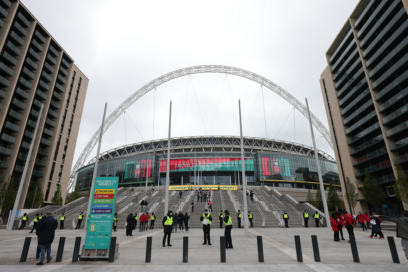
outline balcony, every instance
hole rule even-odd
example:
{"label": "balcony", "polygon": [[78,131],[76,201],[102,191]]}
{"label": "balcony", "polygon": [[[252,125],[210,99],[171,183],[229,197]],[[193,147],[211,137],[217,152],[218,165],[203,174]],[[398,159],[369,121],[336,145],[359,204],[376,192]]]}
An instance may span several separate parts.
{"label": "balcony", "polygon": [[24,132],[24,136],[28,138],[32,139],[34,135],[33,133],[27,130]]}
{"label": "balcony", "polygon": [[12,152],[13,151],[4,147],[1,147],[0,145],[0,155],[7,156],[7,157],[11,156]]}
{"label": "balcony", "polygon": [[381,76],[374,82],[372,86],[373,90],[378,90],[384,87],[383,85],[384,85],[387,79],[393,75],[396,71],[404,66],[405,66],[408,61],[408,54],[407,54],[402,57],[389,69]]}
{"label": "balcony", "polygon": [[8,87],[10,82],[6,79],[4,77],[0,76],[0,86],[8,88],[6,87]]}
{"label": "balcony", "polygon": [[407,87],[388,100],[381,105],[379,107],[379,111],[380,113],[385,111],[385,110],[389,108],[396,103],[401,100],[408,96],[408,87]]}
{"label": "balcony", "polygon": [[336,50],[331,57],[329,61],[330,64],[335,65],[334,63],[338,61],[337,60],[342,58],[342,55],[339,54],[345,54],[344,53],[344,51],[348,51],[346,49],[341,53],[341,51],[346,45],[348,49],[350,41],[354,40],[353,39],[353,35],[352,30],[350,30],[337,48]]}
{"label": "balcony", "polygon": [[60,67],[60,71],[63,75],[64,76],[66,77],[68,74],[67,70],[65,70],[61,65]]}
{"label": "balcony", "polygon": [[12,103],[12,104],[22,110],[25,110],[26,106],[25,104],[15,98],[13,98]]}
{"label": "balcony", "polygon": [[8,121],[6,121],[5,126],[8,129],[15,133],[17,133],[19,130],[19,126],[16,125]]}
{"label": "balcony", "polygon": [[55,128],[55,124],[56,126],[55,122],[54,122],[51,120],[47,118],[46,120],[46,124],[53,128]]}
{"label": "balcony", "polygon": [[27,100],[29,98],[29,94],[21,89],[17,87],[15,92],[19,97],[20,99]]}
{"label": "balcony", "polygon": [[27,32],[16,20],[13,25],[16,30],[23,36],[25,37],[27,34]]}
{"label": "balcony", "polygon": [[38,150],[38,154],[44,157],[48,157],[49,156],[49,152],[44,149],[39,148]]}
{"label": "balcony", "polygon": [[55,84],[55,89],[60,93],[62,93],[64,90],[64,88],[58,83]]}
{"label": "balcony", "polygon": [[66,84],[66,81],[59,73],[57,78],[63,86],[64,85]]}
{"label": "balcony", "polygon": [[41,144],[45,145],[49,147],[51,146],[51,141],[48,140],[44,138],[41,139]]}
{"label": "balcony", "polygon": [[41,167],[46,167],[46,161],[43,161],[38,159],[35,161],[35,165]]}
{"label": "balcony", "polygon": [[408,105],[406,105],[393,112],[387,116],[383,118],[383,125],[386,125],[392,121],[402,116],[403,116],[408,113]]}
{"label": "balcony", "polygon": [[36,30],[35,33],[35,38],[38,39],[39,42],[43,44],[45,43],[45,39],[43,35],[42,36],[38,30]]}
{"label": "balcony", "polygon": [[49,91],[49,87],[50,88],[48,84],[47,84],[41,80],[40,79],[39,86],[43,88],[43,90],[48,91]]}
{"label": "balcony", "polygon": [[53,95],[53,96],[56,100],[61,101],[62,100],[62,96],[56,92],[54,90]]}
{"label": "balcony", "polygon": [[357,58],[348,69],[345,73],[335,84],[335,89],[339,89],[340,88],[347,82],[347,78],[355,74],[356,70],[357,69],[362,67],[361,62],[359,58]]}
{"label": "balcony", "polygon": [[10,109],[9,112],[8,116],[9,116],[18,121],[21,121],[22,119],[22,115],[18,113],[13,110]]}
{"label": "balcony", "polygon": [[54,68],[49,64],[47,63],[49,62],[45,62],[44,64],[44,68],[46,69],[48,73],[53,74],[54,72]]}
{"label": "balcony", "polygon": [[369,89],[366,89],[357,97],[350,103],[341,111],[341,115],[343,116],[354,107],[359,103],[365,99],[370,96],[370,92]]}
{"label": "balcony", "polygon": [[381,170],[391,167],[391,161],[389,160],[387,160],[380,163],[370,166],[367,168],[360,170],[359,170],[355,172],[355,176],[358,177],[365,176],[366,169],[367,170],[371,173]]}
{"label": "balcony", "polygon": [[6,162],[0,161],[0,169],[7,169],[8,167],[8,162]]}
{"label": "balcony", "polygon": [[390,144],[390,149],[392,152],[397,150],[403,147],[404,147],[408,146],[408,137],[407,137],[405,138],[404,138],[392,144]]}
{"label": "balcony", "polygon": [[46,128],[44,128],[44,134],[49,137],[52,137],[53,136],[53,132],[50,130]]}
{"label": "balcony", "polygon": [[35,60],[35,61],[39,61],[40,59],[40,55],[37,53],[31,48],[30,48],[28,52]]}
{"label": "balcony", "polygon": [[20,49],[17,48],[14,44],[9,41],[7,41],[6,46],[7,47],[5,47],[12,56],[19,56],[21,52]]}
{"label": "balcony", "polygon": [[11,30],[9,36],[18,46],[22,46],[24,43],[23,39],[20,38],[15,32]]}
{"label": "balcony", "polygon": [[51,62],[53,64],[51,65],[56,65],[56,60],[49,54],[47,54],[47,60]]}
{"label": "balcony", "polygon": [[33,128],[37,127],[36,126],[36,122],[35,122],[30,119],[28,119],[27,124],[29,126]]}
{"label": "balcony", "polygon": [[35,51],[38,52],[42,52],[43,48],[37,41],[38,40],[33,39],[32,41],[32,45]]}
{"label": "balcony", "polygon": [[396,79],[388,85],[378,93],[377,93],[376,97],[376,101],[380,101],[389,93],[391,94],[394,89],[395,88],[408,78],[408,71],[406,71]]}
{"label": "balcony", "polygon": [[0,138],[1,140],[10,144],[15,144],[15,140],[17,140],[13,137],[4,133],[3,132],[0,136]]}
{"label": "balcony", "polygon": [[373,132],[380,129],[380,126],[378,122],[377,122],[356,135],[349,140],[348,141],[348,145],[350,145],[361,139],[365,136],[368,135]]}
{"label": "balcony", "polygon": [[37,178],[43,178],[44,174],[42,171],[33,170],[32,175]]}
{"label": "balcony", "polygon": [[22,89],[27,90],[31,89],[32,85],[32,84],[22,77],[21,76],[19,80],[20,86],[25,87]]}
{"label": "balcony", "polygon": [[53,108],[54,106],[54,109],[58,109],[56,110],[60,109],[60,105],[56,102],[52,100],[51,100],[50,104]]}
{"label": "balcony", "polygon": [[356,47],[353,52],[350,55],[344,62],[339,69],[333,76],[333,80],[335,81],[339,79],[339,78],[343,73],[345,69],[349,64],[350,66],[350,62],[353,62],[355,58],[358,58],[358,50]]}
{"label": "balcony", "polygon": [[0,6],[0,18],[6,18],[8,14],[8,13],[4,8]]}
{"label": "balcony", "polygon": [[396,158],[394,161],[395,164],[400,164],[406,162],[408,162],[408,154],[403,154],[405,155],[402,155]]}
{"label": "balcony", "polygon": [[4,24],[3,20],[0,19],[0,28],[3,28]]}
{"label": "balcony", "polygon": [[374,179],[377,183],[378,184],[380,185],[381,184],[393,182],[395,181],[395,177],[392,173],[391,175],[384,176],[382,177],[374,178]]}
{"label": "balcony", "polygon": [[38,89],[36,93],[36,94],[39,98],[41,100],[45,100],[47,99],[47,95]]}
{"label": "balcony", "polygon": [[387,154],[387,149],[384,147],[381,148],[375,151],[365,155],[355,160],[353,160],[353,166],[355,166],[359,164],[367,161],[378,157],[382,155]]}
{"label": "balcony", "polygon": [[374,110],[354,124],[350,127],[346,129],[346,135],[348,135],[356,129],[360,127],[367,122],[372,119],[377,117],[376,111]]}
{"label": "balcony", "polygon": [[2,62],[0,62],[0,69],[3,75],[5,75],[7,77],[11,77],[13,74],[13,70],[8,67],[7,65]]}
{"label": "balcony", "polygon": [[16,165],[15,164],[14,171],[18,173],[22,173],[24,170],[24,166]]}
{"label": "balcony", "polygon": [[40,107],[44,104],[42,103],[36,99],[35,98],[33,104],[39,108],[42,108]]}
{"label": "balcony", "polygon": [[23,141],[22,140],[20,147],[24,149],[29,150],[30,146],[30,144]]}
{"label": "balcony", "polygon": [[50,76],[44,71],[43,70],[42,74],[41,74],[45,81],[49,83],[49,81],[50,83],[52,79],[51,76]]}
{"label": "balcony", "polygon": [[377,20],[378,13],[382,12],[385,10],[385,6],[387,1],[380,1],[379,5],[378,5],[375,9],[371,8],[373,10],[372,14],[370,14],[367,20],[367,21],[362,24],[360,29],[357,34],[357,38],[361,40],[368,34],[368,31],[372,28],[370,28]]}
{"label": "balcony", "polygon": [[22,23],[25,28],[28,28],[30,25],[30,21],[26,19],[24,15],[20,12],[19,11],[16,17],[20,22],[21,23]]}
{"label": "balcony", "polygon": [[62,57],[62,61],[61,64],[65,67],[63,68],[69,69],[70,64],[63,58]]}
{"label": "balcony", "polygon": [[31,68],[31,70],[36,70],[38,67],[38,65],[32,60],[28,57],[26,59],[26,63],[29,68]]}
{"label": "balcony", "polygon": [[52,55],[55,57],[59,56],[58,55],[58,51],[51,45],[50,44],[49,51],[51,54]]}
{"label": "balcony", "polygon": [[39,116],[39,112],[38,112],[33,109],[31,109],[30,114],[35,117],[38,118]]}
{"label": "balcony", "polygon": [[387,131],[386,132],[387,138],[392,137],[408,129],[408,121],[406,121],[403,123],[398,125]]}
{"label": "balcony", "polygon": [[50,108],[48,113],[49,115],[52,119],[57,118],[58,118],[58,114],[52,110]]}
{"label": "balcony", "polygon": [[25,66],[22,71],[23,72],[23,76],[24,74],[28,79],[29,80],[33,80],[34,78],[34,73],[32,73],[29,69],[28,70]]}
{"label": "balcony", "polygon": [[5,51],[3,51],[2,55],[4,59],[8,62],[9,66],[15,66],[17,64],[17,60],[15,58]]}

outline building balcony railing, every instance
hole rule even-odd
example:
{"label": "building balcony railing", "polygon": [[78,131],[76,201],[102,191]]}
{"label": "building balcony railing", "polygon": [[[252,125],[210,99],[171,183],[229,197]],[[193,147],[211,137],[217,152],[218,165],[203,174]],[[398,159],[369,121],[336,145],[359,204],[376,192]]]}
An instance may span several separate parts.
{"label": "building balcony railing", "polygon": [[53,55],[47,54],[47,60],[51,62],[53,64],[51,65],[56,65],[56,60],[51,56]]}
{"label": "building balcony railing", "polygon": [[62,57],[62,61],[61,64],[65,67],[63,68],[69,69],[70,64],[63,58]]}
{"label": "building balcony railing", "polygon": [[0,99],[4,99],[6,97],[6,93],[2,90],[0,90]]}
{"label": "building balcony railing", "polygon": [[37,110],[31,109],[30,114],[36,118],[40,117],[39,116],[39,112],[35,111]]}
{"label": "building balcony railing", "polygon": [[58,114],[54,111],[50,109],[49,108],[49,112],[48,113],[51,118],[58,118]]}
{"label": "building balcony railing", "polygon": [[364,124],[370,120],[371,120],[377,117],[376,111],[374,110],[364,117],[358,121],[348,128],[346,130],[346,135],[348,135],[356,129],[360,127]]}
{"label": "building balcony railing", "polygon": [[7,66],[7,65],[2,62],[0,62],[0,69],[5,75],[6,76],[11,77],[13,74],[13,70]]}
{"label": "building balcony railing", "polygon": [[18,121],[21,121],[22,119],[22,115],[17,112],[16,112],[13,110],[9,110],[9,111],[8,115],[14,119]]}
{"label": "building balcony railing", "polygon": [[34,177],[41,178],[45,175],[44,174],[42,171],[34,170],[33,170],[32,174]]}
{"label": "building balcony railing", "polygon": [[41,167],[46,167],[46,161],[43,161],[38,159],[35,161],[35,165]]}
{"label": "building balcony railing", "polygon": [[44,71],[43,70],[42,74],[41,74],[44,80],[49,83],[50,81],[51,83],[52,77],[49,75]]}
{"label": "building balcony railing", "polygon": [[27,130],[24,132],[24,136],[28,138],[32,139],[34,135],[33,133]]}
{"label": "building balcony railing", "polygon": [[42,103],[36,99],[35,98],[33,104],[38,107],[41,108],[41,106],[44,104]]}
{"label": "building balcony railing", "polygon": [[53,96],[56,100],[61,101],[62,100],[62,96],[55,91],[53,92]]}
{"label": "building balcony railing", "polygon": [[52,127],[53,128],[55,128],[55,124],[56,126],[55,122],[54,122],[51,120],[47,118],[46,120],[46,124]]}
{"label": "building balcony railing", "polygon": [[50,44],[49,51],[54,57],[57,57],[58,55],[58,51],[51,45]]}
{"label": "building balcony railing", "polygon": [[9,36],[18,46],[22,46],[24,44],[24,40],[20,38],[20,36],[13,31],[11,29]]}
{"label": "building balcony railing", "polygon": [[64,90],[64,88],[58,83],[55,84],[55,89],[60,93],[62,93]]}
{"label": "building balcony railing", "polygon": [[396,135],[401,132],[406,131],[408,128],[408,121],[406,121],[403,123],[398,125],[387,131],[386,132],[387,138],[392,137]]}
{"label": "building balcony railing", "polygon": [[353,166],[357,165],[361,163],[375,158],[382,155],[387,154],[387,149],[384,147],[381,148],[375,151],[365,155],[355,160],[353,160]]}
{"label": "building balcony railing", "polygon": [[8,88],[6,87],[9,87],[10,81],[1,76],[0,77],[0,86]]}
{"label": "building balcony railing", "polygon": [[50,104],[53,108],[54,106],[54,109],[60,109],[60,105],[58,103],[53,100],[51,100]]}
{"label": "building balcony railing", "polygon": [[398,141],[394,143],[390,144],[390,149],[391,151],[395,151],[399,149],[400,148],[407,146],[408,146],[408,137],[401,139]]}
{"label": "building balcony railing", "polygon": [[57,77],[61,84],[64,85],[66,84],[66,80],[59,74],[58,73],[58,77]]}
{"label": "building balcony railing", "polygon": [[408,162],[408,154],[403,154],[405,155],[401,155],[397,157],[394,161],[395,164],[399,164],[401,163]]}
{"label": "building balcony railing", "polygon": [[8,62],[9,66],[15,66],[17,64],[17,60],[7,52],[5,50],[2,54],[3,58]]}
{"label": "building balcony railing", "polygon": [[20,86],[25,90],[30,90],[32,86],[32,84],[28,81],[22,77],[20,77],[19,80]]}
{"label": "building balcony railing", "polygon": [[406,105],[402,107],[393,112],[387,116],[383,118],[383,125],[386,125],[392,121],[408,113],[408,105]]}
{"label": "building balcony railing", "polygon": [[24,166],[19,165],[15,165],[14,170],[14,171],[18,173],[22,173],[24,170]]}
{"label": "building balcony railing", "polygon": [[27,100],[29,98],[29,94],[21,89],[17,87],[15,93],[18,94],[20,99]]}
{"label": "building balcony railing", "polygon": [[17,22],[19,21],[15,21],[13,25],[13,26],[21,35],[25,37],[27,35],[27,31]]}
{"label": "building balcony railing", "polygon": [[15,144],[16,139],[13,137],[4,133],[1,133],[0,136],[1,141],[7,142],[7,143],[11,144]]}
{"label": "building balcony railing", "polygon": [[[352,30],[350,30],[340,44],[336,50],[331,57],[329,61],[332,66],[333,64],[333,68],[339,63],[338,60],[343,58],[345,53],[351,47],[350,44],[352,45],[354,40]],[[344,51],[342,53],[341,50],[343,48],[345,47]]]}
{"label": "building balcony railing", "polygon": [[34,73],[33,73],[27,68],[25,67],[24,66],[22,71],[24,76],[25,75],[28,79],[29,80],[33,80],[35,76]]}
{"label": "building balcony railing", "polygon": [[380,127],[380,126],[378,122],[377,122],[361,132],[356,135],[350,139],[348,140],[348,144],[350,145],[355,142],[361,139],[365,136],[381,128]]}
{"label": "building balcony railing", "polygon": [[19,153],[17,157],[18,160],[25,161],[27,160],[27,155],[22,153]]}
{"label": "building balcony railing", "polygon": [[51,141],[48,140],[44,138],[41,139],[41,144],[43,144],[49,147],[51,146]]}
{"label": "building balcony railing", "polygon": [[14,132],[15,133],[17,133],[19,130],[19,126],[16,125],[8,121],[5,122],[5,127],[10,130]]}
{"label": "building balcony railing", "polygon": [[7,169],[8,167],[8,162],[6,162],[0,161],[0,169]]}
{"label": "building balcony railing", "polygon": [[53,74],[54,72],[54,68],[49,64],[47,63],[49,62],[45,62],[44,64],[44,68],[46,69],[48,73]]}
{"label": "building balcony railing", "polygon": [[378,78],[372,85],[373,90],[378,90],[383,88],[385,86],[383,86],[388,78],[394,75],[396,71],[400,69],[401,67],[405,66],[408,61],[408,54],[407,54],[402,57],[395,63],[394,63],[392,67],[386,71],[383,75]]}
{"label": "building balcony railing", "polygon": [[39,148],[38,150],[38,154],[44,157],[48,157],[49,156],[49,152],[47,150]]}
{"label": "building balcony railing", "polygon": [[8,14],[8,13],[4,8],[0,6],[0,18],[6,18]]}
{"label": "building balcony railing", "polygon": [[22,140],[20,147],[25,149],[28,150],[29,150],[30,146],[30,144],[23,141]]}
{"label": "building balcony railing", "polygon": [[373,101],[370,99],[351,114],[346,118],[344,119],[343,124],[346,125],[353,120],[359,115],[371,107],[373,108]]}
{"label": "building balcony railing", "polygon": [[40,56],[37,52],[36,53],[34,49],[30,48],[28,52],[35,60],[35,61],[39,61],[40,60]]}
{"label": "building balcony railing", "polygon": [[4,156],[8,156],[7,157],[11,156],[12,152],[13,151],[7,148],[3,147],[0,146],[0,154]]}
{"label": "building balcony railing", "polygon": [[41,80],[40,79],[39,86],[42,88],[44,89],[42,90],[49,91],[49,87],[50,88],[48,84]]}
{"label": "building balcony railing", "polygon": [[32,60],[28,57],[27,56],[26,61],[27,66],[33,70],[36,70],[38,67],[38,65]]}
{"label": "building balcony railing", "polygon": [[32,45],[35,51],[38,52],[42,52],[43,48],[37,41],[38,40],[33,39],[32,41]]}
{"label": "building balcony railing", "polygon": [[68,77],[68,73],[67,70],[65,70],[61,65],[60,67],[60,71],[62,74],[62,75],[66,77],[67,75]]}
{"label": "building balcony railing", "polygon": [[50,130],[46,128],[44,128],[44,134],[47,136],[52,137],[53,136],[53,132]]}
{"label": "building balcony railing", "polygon": [[12,56],[19,56],[21,52],[21,50],[12,43],[13,42],[7,41],[6,46],[7,47],[5,47]]}
{"label": "building balcony railing", "polygon": [[8,0],[2,0],[0,4],[1,4],[1,6],[7,9],[11,7],[11,2]]}
{"label": "building balcony railing", "polygon": [[362,67],[346,82],[346,83],[338,92],[337,96],[339,97],[337,98],[341,98],[342,95],[346,94],[346,93],[349,89],[351,85],[358,85],[359,82],[363,79],[364,75],[364,71]]}
{"label": "building balcony railing", "polygon": [[39,98],[41,100],[45,100],[47,99],[47,95],[38,89],[36,93],[36,94]]}
{"label": "building balcony railing", "polygon": [[348,58],[347,58],[338,70],[333,76],[333,80],[338,80],[340,76],[342,76],[345,69],[347,67],[351,64],[349,63],[353,63],[355,58],[358,58],[358,50],[359,49],[355,48]]}
{"label": "building balcony railing", "polygon": [[369,96],[370,96],[370,92],[369,89],[366,89],[354,99],[341,111],[341,115],[343,116],[359,103],[365,99]]}
{"label": "building balcony railing", "polygon": [[26,17],[20,12],[18,12],[17,17],[17,18],[20,22],[21,23],[22,23],[25,28],[28,28],[30,25],[30,21],[26,19]]}
{"label": "building balcony railing", "polygon": [[15,98],[13,98],[12,103],[13,105],[17,107],[21,110],[25,110],[26,106],[26,105],[17,99]]}
{"label": "building balcony railing", "polygon": [[352,156],[357,153],[365,149],[378,143],[383,141],[383,139],[384,139],[382,134],[381,134],[377,136],[367,141],[366,141],[362,144],[358,146],[353,149],[350,150],[350,155]]}
{"label": "building balcony railing", "polygon": [[373,165],[361,170],[356,171],[355,174],[356,177],[364,176],[367,170],[371,173],[381,170],[391,167],[391,162],[390,160],[386,160],[386,161]]}
{"label": "building balcony railing", "polygon": [[347,77],[348,78],[353,75],[356,71],[354,70],[361,68],[362,64],[361,65],[361,61],[358,57],[345,73],[335,84],[335,88],[338,89],[342,87],[347,81]]}
{"label": "building balcony railing", "polygon": [[383,112],[392,106],[396,103],[400,101],[404,98],[408,96],[408,87],[407,87],[388,100],[381,105],[379,107],[379,112],[381,113]]}
{"label": "building balcony railing", "polygon": [[43,35],[37,30],[35,32],[35,38],[38,39],[39,42],[43,44],[45,43],[45,39]]}

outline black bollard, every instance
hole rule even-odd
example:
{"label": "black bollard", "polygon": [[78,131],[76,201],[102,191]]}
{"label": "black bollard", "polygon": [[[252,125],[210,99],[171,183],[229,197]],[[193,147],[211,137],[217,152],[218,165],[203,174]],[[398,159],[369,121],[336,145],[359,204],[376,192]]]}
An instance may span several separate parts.
{"label": "black bollard", "polygon": [[79,253],[81,241],[81,237],[76,237],[75,242],[73,255],[72,260],[72,262],[78,262]]}
{"label": "black bollard", "polygon": [[108,262],[110,263],[114,262],[115,257],[116,241],[116,237],[111,237],[111,240],[109,250],[109,258]]}
{"label": "black bollard", "polygon": [[29,249],[31,241],[31,237],[26,237],[25,240],[21,256],[20,261],[21,262],[26,262]]}
{"label": "black bollard", "polygon": [[260,262],[264,262],[263,244],[262,237],[262,236],[257,236],[257,240],[258,252],[258,261]]}
{"label": "black bollard", "polygon": [[316,235],[312,235],[311,237],[312,241],[314,256],[315,262],[319,262],[321,261],[320,259],[320,255],[319,250],[317,237]]}
{"label": "black bollard", "polygon": [[151,258],[152,244],[152,237],[147,237],[146,250],[146,254],[145,261],[146,263],[150,263],[151,262]]}
{"label": "black bollard", "polygon": [[354,236],[349,236],[351,248],[353,257],[353,261],[358,263],[360,262],[357,248],[356,241]]}
{"label": "black bollard", "polygon": [[220,238],[220,248],[221,262],[224,263],[226,262],[226,247],[225,238],[226,237],[222,236]]}
{"label": "black bollard", "polygon": [[186,237],[183,237],[183,263],[188,263],[188,237],[184,236]]}
{"label": "black bollard", "polygon": [[56,262],[61,262],[62,260],[63,252],[65,244],[65,242],[66,238],[64,237],[60,237],[60,238],[57,254],[56,258]]}
{"label": "black bollard", "polygon": [[400,262],[398,254],[395,243],[393,236],[387,236],[387,238],[389,245],[392,257],[394,263],[400,263]]}
{"label": "black bollard", "polygon": [[302,252],[301,245],[300,236],[296,235],[294,236],[295,240],[296,251],[297,257],[297,261],[299,262],[303,262]]}

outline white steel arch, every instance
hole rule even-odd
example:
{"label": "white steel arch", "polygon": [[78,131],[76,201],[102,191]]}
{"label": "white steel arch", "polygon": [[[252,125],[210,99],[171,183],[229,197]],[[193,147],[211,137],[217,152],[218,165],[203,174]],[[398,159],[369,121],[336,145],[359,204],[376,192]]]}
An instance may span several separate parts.
{"label": "white steel arch", "polygon": [[[197,66],[189,67],[173,71],[157,78],[151,81],[135,92],[117,107],[108,117],[105,122],[103,134],[105,133],[121,114],[140,98],[151,90],[171,80],[181,77],[193,74],[208,73],[220,73],[233,75],[245,78],[258,83],[276,93],[287,101],[306,117],[308,119],[307,109],[305,105],[288,92],[268,79],[249,71],[238,68],[218,65],[203,65]],[[86,160],[98,141],[101,127],[99,127],[81,153],[77,161],[71,171],[70,180],[68,188],[68,192],[73,187],[75,175],[77,170],[84,165]],[[328,130],[318,118],[311,112],[312,123],[315,128],[320,132],[323,137],[329,144],[333,148],[330,134]]]}

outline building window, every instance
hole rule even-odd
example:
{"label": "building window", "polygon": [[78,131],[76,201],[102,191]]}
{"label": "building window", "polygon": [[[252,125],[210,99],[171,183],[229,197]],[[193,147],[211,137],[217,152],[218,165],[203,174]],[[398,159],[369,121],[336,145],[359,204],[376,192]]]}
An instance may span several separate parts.
{"label": "building window", "polygon": [[67,136],[69,139],[70,135],[71,129],[74,117],[74,114],[72,114],[69,125]]}
{"label": "building window", "polygon": [[69,104],[72,91],[72,90],[74,83],[76,73],[74,70],[73,75],[71,81],[70,87],[69,90],[68,97],[66,103],[66,108],[68,108]]}
{"label": "building window", "polygon": [[64,126],[67,113],[67,109],[65,109],[61,124],[60,130],[59,134],[60,132],[62,134]]}
{"label": "building window", "polygon": [[79,81],[76,94],[73,108],[73,113],[75,113],[76,107],[77,102],[80,89],[82,78],[80,78]]}
{"label": "building window", "polygon": [[50,173],[49,180],[52,180],[52,178],[54,171],[55,166],[55,162],[53,162],[52,167]]}
{"label": "building window", "polygon": [[63,169],[63,165],[61,165],[59,171],[57,182],[61,182],[60,181],[62,174]]}
{"label": "building window", "polygon": [[51,182],[48,182],[48,184],[45,197],[45,201],[48,201],[49,193],[50,192]]}
{"label": "building window", "polygon": [[57,159],[58,152],[60,144],[61,138],[62,135],[60,134],[58,138],[58,139],[55,152],[54,157],[54,161],[58,160]]}
{"label": "building window", "polygon": [[62,160],[62,164],[64,164],[66,153],[68,145],[69,139],[66,139],[66,141],[63,153]]}

